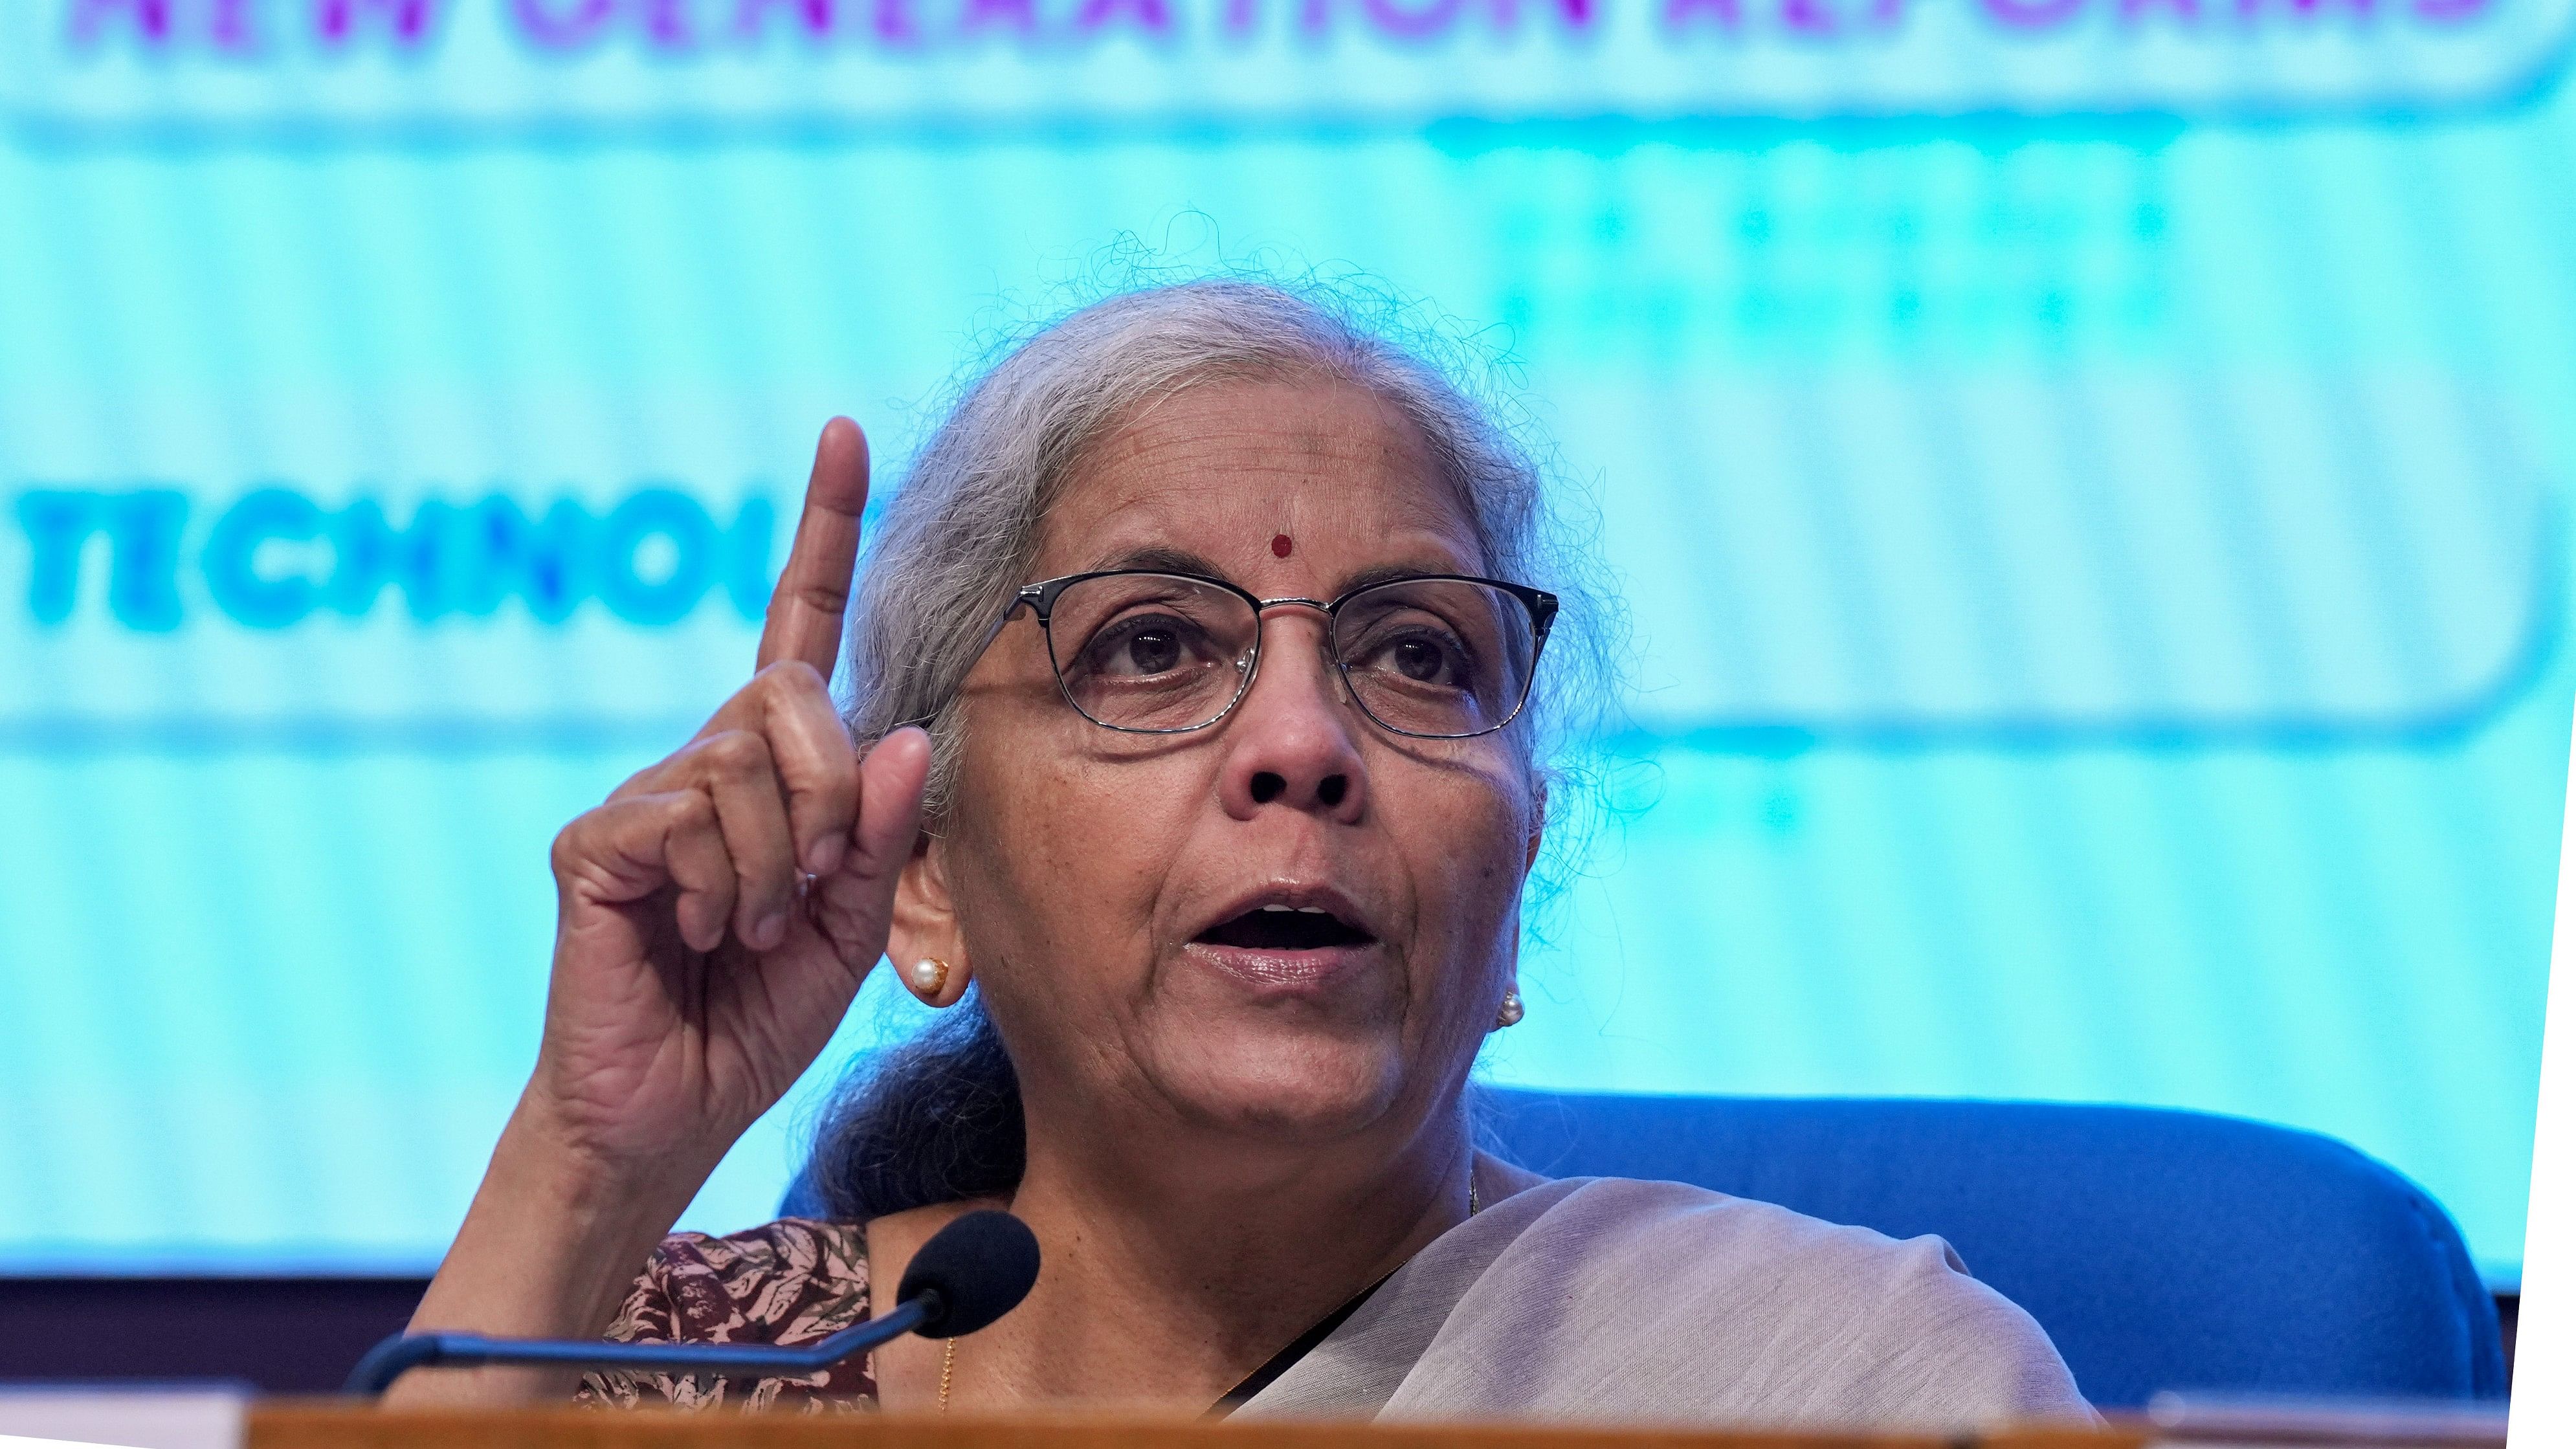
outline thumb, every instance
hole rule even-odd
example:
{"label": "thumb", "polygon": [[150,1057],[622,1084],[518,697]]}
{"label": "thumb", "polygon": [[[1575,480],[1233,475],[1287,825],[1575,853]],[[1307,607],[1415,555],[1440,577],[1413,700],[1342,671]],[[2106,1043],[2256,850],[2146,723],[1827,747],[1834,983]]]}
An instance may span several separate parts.
{"label": "thumb", "polygon": [[840,872],[867,884],[884,884],[889,890],[908,859],[918,833],[932,750],[928,735],[919,727],[905,726],[881,739],[860,762],[860,806],[852,826],[852,849]]}
{"label": "thumb", "polygon": [[851,829],[851,846],[838,869],[815,880],[809,900],[814,921],[848,967],[864,971],[881,954],[892,923],[895,893],[917,837],[931,754],[929,737],[917,727],[905,727],[880,740],[860,762],[859,808]]}

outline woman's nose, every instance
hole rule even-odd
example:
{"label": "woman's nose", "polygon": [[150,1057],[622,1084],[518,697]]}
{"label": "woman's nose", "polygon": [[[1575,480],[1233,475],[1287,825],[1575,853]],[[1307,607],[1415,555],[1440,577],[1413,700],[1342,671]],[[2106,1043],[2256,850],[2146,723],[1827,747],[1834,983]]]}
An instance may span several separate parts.
{"label": "woman's nose", "polygon": [[1323,654],[1319,626],[1272,619],[1253,686],[1227,723],[1227,755],[1220,789],[1229,814],[1247,820],[1264,807],[1278,806],[1320,814],[1344,822],[1356,821],[1366,809],[1366,773],[1356,731],[1365,727],[1343,699],[1335,674]]}

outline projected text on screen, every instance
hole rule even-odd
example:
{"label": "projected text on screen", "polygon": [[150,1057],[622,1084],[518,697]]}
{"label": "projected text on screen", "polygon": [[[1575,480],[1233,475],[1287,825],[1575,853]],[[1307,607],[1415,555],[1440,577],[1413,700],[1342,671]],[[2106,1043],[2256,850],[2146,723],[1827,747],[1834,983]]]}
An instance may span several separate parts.
{"label": "projected text on screen", "polygon": [[1455,117],[1955,115],[1989,113],[2466,111],[2518,101],[2558,75],[2576,38],[2575,0],[1823,0],[66,0],[10,7],[0,50],[0,100],[23,121],[86,125],[194,120],[557,125],[704,119],[871,123],[896,135],[946,127],[1348,123],[1414,125]]}

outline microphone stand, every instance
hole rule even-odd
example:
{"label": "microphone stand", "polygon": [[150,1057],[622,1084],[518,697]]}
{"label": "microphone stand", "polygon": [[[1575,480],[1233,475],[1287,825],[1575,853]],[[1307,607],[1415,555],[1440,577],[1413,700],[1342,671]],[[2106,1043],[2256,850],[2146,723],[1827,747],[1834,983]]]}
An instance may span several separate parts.
{"label": "microphone stand", "polygon": [[589,1340],[508,1339],[446,1332],[392,1336],[375,1345],[352,1371],[343,1392],[374,1397],[411,1368],[464,1367],[500,1364],[561,1365],[713,1371],[755,1370],[769,1375],[816,1372],[947,1316],[947,1306],[937,1288],[926,1288],[900,1302],[889,1314],[839,1331],[813,1344],[799,1347],[697,1343],[623,1343]]}

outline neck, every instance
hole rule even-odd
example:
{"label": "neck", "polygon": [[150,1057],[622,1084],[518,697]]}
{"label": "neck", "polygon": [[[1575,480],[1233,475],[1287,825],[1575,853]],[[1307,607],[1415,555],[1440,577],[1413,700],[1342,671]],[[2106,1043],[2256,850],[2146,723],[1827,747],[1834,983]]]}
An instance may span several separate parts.
{"label": "neck", "polygon": [[[1372,1285],[1467,1216],[1471,1154],[1462,1114],[1450,1107],[1399,1143],[1362,1136],[1324,1149],[1291,1148],[1199,1129],[1143,1135],[1030,1120],[1028,1171],[1011,1205],[1045,1245],[1046,1268],[1027,1301],[1000,1324],[960,1346],[960,1402],[995,1408],[1035,1402],[1114,1402],[1203,1409],[1326,1315]],[[971,1364],[973,1394],[963,1392]]]}

